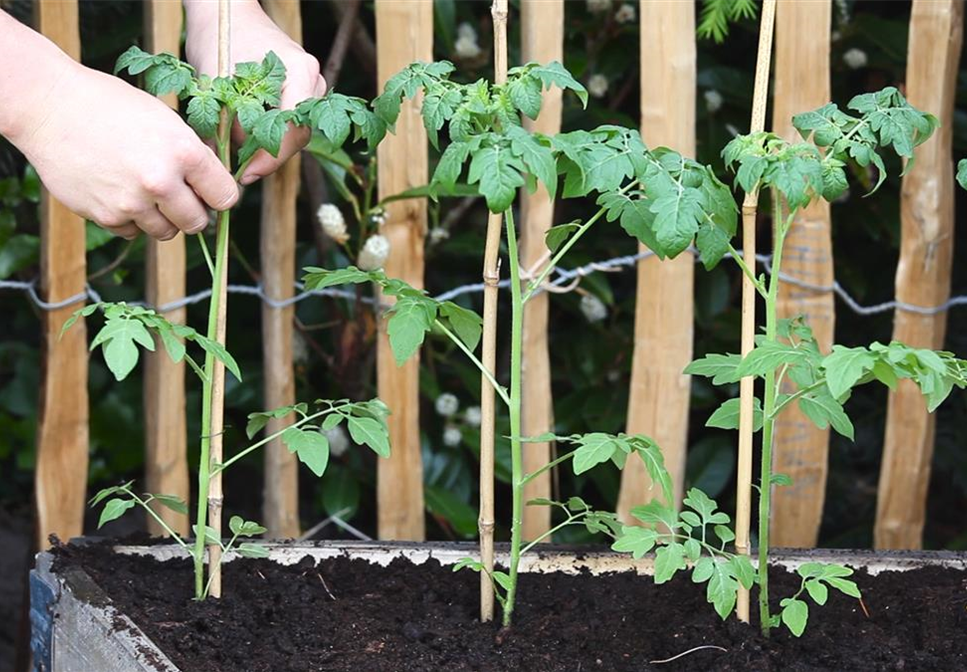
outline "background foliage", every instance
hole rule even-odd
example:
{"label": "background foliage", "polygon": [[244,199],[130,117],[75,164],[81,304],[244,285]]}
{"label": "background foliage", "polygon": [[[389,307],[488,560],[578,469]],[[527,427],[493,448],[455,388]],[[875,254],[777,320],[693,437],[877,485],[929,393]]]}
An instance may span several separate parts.
{"label": "background foliage", "polygon": [[[625,421],[633,335],[635,273],[629,271],[587,277],[578,292],[552,297],[550,320],[557,434],[621,431]],[[471,409],[479,402],[479,376],[444,339],[430,338],[423,352],[421,418],[429,533],[432,538],[466,538],[475,534],[478,429]],[[621,3],[567,2],[565,64],[593,95],[587,111],[566,95],[563,130],[585,129],[605,122],[637,126],[639,89],[638,25]],[[38,313],[23,294],[5,291],[0,298],[5,321],[0,337],[0,507],[22,509],[31,493],[39,359]],[[368,398],[374,395],[374,320],[359,302],[317,298],[298,304],[297,398]],[[885,414],[885,391],[862,388],[853,395],[848,408],[857,430],[854,444],[834,434],[821,545],[861,547],[870,545]],[[845,0],[834,3],[833,100],[842,104],[858,93],[904,83],[909,2],[857,3]],[[864,305],[891,299],[899,245],[898,170],[892,170],[877,199],[848,195],[833,205],[836,278]],[[730,183],[717,153],[736,133],[748,130],[757,23],[744,19],[733,25],[723,45],[707,39],[699,42],[698,161],[712,165]],[[345,196],[353,170],[365,181],[372,167],[329,154],[323,141],[311,146],[325,160],[322,182],[301,194],[297,266],[347,266],[375,221],[365,215],[358,226]],[[118,385],[97,355],[91,359],[91,488],[137,478],[142,474],[141,382],[138,374]],[[956,515],[967,503],[967,398],[958,393],[940,410],[925,543],[927,547],[967,548],[967,535]],[[483,200],[465,196],[431,204],[431,233],[427,242],[427,287],[432,294],[479,279],[486,211]],[[31,279],[37,275],[37,181],[14,150],[0,143],[0,278]],[[321,484],[307,479],[302,490],[304,527],[340,510],[358,527],[372,533],[375,527],[375,458],[367,451],[349,450],[333,458]],[[698,376],[692,382],[693,417],[686,487],[700,487],[731,511],[734,464],[733,433],[703,427],[704,419],[725,397]],[[467,83],[492,74],[489,3],[435,0],[435,55],[458,64],[454,79]],[[262,409],[257,298],[232,296],[228,346],[248,376],[228,389],[226,450],[243,445],[246,414]],[[697,270],[695,352],[738,351],[739,276],[724,264],[710,272]],[[88,261],[91,285],[108,300],[134,300],[143,297],[144,239],[127,244],[88,224]],[[81,2],[84,62],[109,72],[118,54],[140,39],[141,3]],[[259,188],[249,188],[239,212],[231,282],[253,284],[257,281]],[[606,509],[615,506],[619,474],[603,467],[575,476],[561,470],[559,489]],[[837,341],[847,346],[891,338],[892,316],[859,317],[837,302]],[[634,242],[616,226],[599,226],[569,257],[572,265],[634,252]],[[332,3],[303,3],[306,47],[325,62],[336,25]],[[373,63],[353,52],[337,86],[342,93],[370,98],[376,94]],[[343,248],[321,233],[315,212],[321,196],[339,206],[350,226],[351,241]],[[960,71],[954,137],[956,157],[967,156],[967,70]],[[967,311],[957,308],[950,314],[946,348],[967,354]],[[226,488],[260,489],[260,463],[254,459],[229,476]],[[189,289],[205,286],[204,263],[196,246],[188,246]],[[567,202],[555,214],[558,224],[592,213],[593,203]],[[437,412],[438,400],[443,393],[455,395],[460,409],[446,417]],[[520,62],[517,22],[510,17],[511,64]],[[955,263],[953,293],[967,289],[967,271]],[[371,36],[374,31],[370,2],[359,14]],[[507,483],[509,455],[501,453],[497,476]],[[189,309],[189,323],[203,322],[204,304]],[[17,0],[8,9],[25,16],[30,4]],[[589,310],[589,295],[598,298],[607,310]],[[198,390],[189,386],[189,408],[199,405]],[[253,499],[246,510],[231,513],[255,514],[261,503]],[[964,192],[958,192],[958,211],[964,211]],[[875,179],[867,174],[854,176],[860,183]],[[498,490],[498,506],[510,499]]]}

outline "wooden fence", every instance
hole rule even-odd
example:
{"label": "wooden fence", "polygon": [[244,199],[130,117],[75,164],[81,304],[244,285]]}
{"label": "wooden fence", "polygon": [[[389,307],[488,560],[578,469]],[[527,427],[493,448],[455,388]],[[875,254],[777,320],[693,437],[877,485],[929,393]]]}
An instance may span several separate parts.
{"label": "wooden fence", "polygon": [[[913,0],[906,90],[912,103],[940,116],[939,135],[917,149],[917,169],[905,178],[901,195],[902,246],[896,281],[897,299],[920,306],[940,305],[949,295],[953,228],[952,119],[963,19],[963,0]],[[672,262],[640,261],[628,430],[648,434],[659,440],[679,492],[684,479],[691,381],[680,371],[692,357],[692,259],[687,256]],[[82,323],[58,340],[61,326],[77,305],[45,312],[43,327],[45,354],[40,396],[36,478],[39,545],[44,545],[50,532],[67,539],[82,532],[88,460],[87,336]],[[696,89],[695,7],[692,3],[642,0],[637,7],[641,29],[641,124],[646,142],[694,154]],[[378,343],[378,394],[391,408],[392,458],[378,463],[378,532],[383,539],[422,539],[425,534],[419,423],[418,360],[397,369],[382,332]],[[906,385],[890,397],[876,527],[876,546],[914,549],[920,545],[935,422]],[[790,113],[819,106],[829,98],[829,62],[832,1],[790,0],[778,3],[773,130],[790,137]],[[789,413],[778,430],[777,469],[793,476],[796,485],[776,492],[774,534],[780,545],[815,545],[825,490],[828,436]],[[184,369],[163,356],[149,356],[145,372],[146,489],[188,497]],[[272,299],[290,298],[295,270],[295,201],[300,187],[298,159],[263,184],[262,234],[263,288]],[[47,301],[58,302],[85,290],[84,223],[44,193],[42,201],[42,295]],[[432,58],[433,14],[430,0],[376,0],[377,77],[382,81],[412,60]],[[553,428],[546,296],[529,303],[525,320],[526,434],[536,434]],[[427,182],[429,162],[426,137],[416,108],[408,102],[393,135],[379,148],[379,193],[386,195]],[[829,207],[821,204],[804,212],[791,234],[788,273],[811,284],[828,285],[833,281]],[[263,306],[264,402],[270,407],[293,402],[292,309]],[[383,232],[393,244],[386,272],[421,287],[427,212],[422,200],[394,202]],[[264,518],[273,536],[299,534],[296,464],[279,444],[266,451]],[[563,57],[564,0],[521,0],[520,14],[523,58],[546,61]],[[185,242],[180,238],[166,243],[148,244],[146,297],[157,306],[185,294]],[[36,26],[74,58],[80,55],[77,0],[37,0]],[[807,313],[824,348],[832,341],[834,318],[833,294],[785,286],[781,295],[784,314]],[[177,51],[181,28],[180,0],[146,0],[145,48]],[[521,201],[525,267],[540,262],[543,232],[553,222],[553,205],[542,191]],[[914,346],[937,347],[943,342],[946,315],[924,316],[898,310],[894,334]],[[298,38],[303,28],[297,0],[265,0],[266,9],[285,31]],[[623,476],[618,502],[621,514],[646,497],[647,476],[631,468]],[[551,93],[534,128],[553,134],[561,125],[561,96]],[[530,538],[549,528],[546,508],[528,509],[524,529]],[[543,463],[554,446],[531,443],[525,459]],[[535,482],[530,497],[550,492],[550,479]],[[172,519],[179,531],[186,531],[188,521]],[[341,14],[355,18],[357,5]],[[172,312],[168,319],[183,320],[183,313]]]}

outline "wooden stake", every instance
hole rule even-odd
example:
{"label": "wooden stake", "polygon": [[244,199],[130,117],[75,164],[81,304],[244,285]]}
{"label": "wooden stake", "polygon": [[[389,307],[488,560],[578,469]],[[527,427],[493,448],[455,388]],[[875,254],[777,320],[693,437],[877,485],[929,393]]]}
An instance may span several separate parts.
{"label": "wooden stake", "polygon": [[[548,293],[539,293],[524,306],[522,369],[522,433],[526,436],[533,436],[552,431],[554,426],[550,360],[548,344]],[[544,64],[553,61],[563,61],[564,0],[521,0],[521,58],[524,63],[534,61]],[[521,189],[521,263],[523,268],[537,272],[536,266],[548,251],[543,237],[553,222],[555,204],[541,184],[533,195]],[[561,127],[562,91],[556,87],[545,91],[540,115],[536,121],[524,120],[525,129],[550,135],[558,133]],[[551,507],[533,506],[524,508],[522,535],[524,539],[535,539],[551,528]],[[529,443],[524,446],[523,463],[525,473],[534,472],[552,459],[551,443]],[[551,497],[551,472],[547,471],[524,487],[524,501]]]}
{"label": "wooden stake", "polygon": [[[174,363],[164,350],[145,353],[144,394],[145,449],[145,484],[148,492],[174,495],[189,503],[190,494],[187,455],[187,436],[184,362]],[[180,298],[186,294],[185,236],[181,235],[170,241],[162,242],[150,237],[146,239],[146,298],[149,305],[160,306]],[[145,47],[150,53],[166,52],[179,55],[182,24],[182,6],[178,0],[148,0],[145,4]],[[163,506],[152,506],[153,510],[179,535],[187,535],[189,530],[188,517]],[[186,317],[185,307],[165,313],[166,319],[174,324],[184,324]],[[147,516],[148,532],[153,535],[167,534],[164,528],[152,518]],[[178,109],[177,96],[167,95],[162,99],[173,108]]]}
{"label": "wooden stake", "polygon": [[[790,121],[794,114],[820,107],[830,100],[830,38],[832,3],[807,0],[780,3],[777,8],[773,128],[775,133],[792,142],[801,141]],[[792,485],[775,489],[772,500],[771,543],[775,546],[811,547],[816,545],[823,511],[826,483],[829,430],[819,430],[795,405],[785,410],[776,420],[774,432],[774,471],[792,477]],[[782,272],[805,282],[826,286],[833,285],[833,258],[829,203],[821,199],[800,212],[786,236]],[[779,287],[777,307],[780,319],[805,315],[822,352],[829,352],[833,344],[835,314],[834,297],[831,292],[808,290],[783,282]],[[786,379],[781,392],[791,394],[797,387]]]}
{"label": "wooden stake", "polygon": [[[396,365],[385,331],[386,320],[381,320],[377,349],[377,373],[378,395],[393,411],[388,421],[392,454],[389,459],[379,460],[377,469],[378,533],[381,539],[422,540],[425,536],[423,478],[419,424],[419,355],[412,357],[401,368]],[[433,4],[419,0],[377,0],[375,7],[378,48],[378,80],[383,82],[413,61],[432,61],[432,26]],[[409,101],[403,104],[395,134],[387,136],[378,149],[379,195],[383,198],[428,183],[428,142],[417,103]],[[401,279],[418,288],[423,288],[424,266],[424,240],[427,224],[427,207],[424,199],[395,201],[387,206],[388,220],[381,232],[390,240],[391,252],[384,268],[388,276]]]}
{"label": "wooden stake", "polygon": [[[735,543],[737,552],[744,555],[750,555],[749,534],[751,521],[754,379],[748,376],[740,381],[740,420],[738,446],[736,533]],[[763,131],[768,97],[769,76],[776,6],[776,0],[763,0],[750,129],[751,133]],[[753,282],[743,275],[742,295],[741,353],[744,358],[754,347],[756,291]],[[755,269],[755,252],[756,216],[758,191],[746,194],[742,207],[743,239],[743,259],[749,268]],[[739,586],[736,610],[739,620],[749,622],[749,591]]]}
{"label": "wooden stake", "polygon": [[[223,462],[224,395],[225,366],[220,360],[215,359],[212,380],[211,422],[208,429],[210,438],[210,463],[214,465]],[[218,0],[218,75],[224,77],[231,76],[230,43],[230,0]],[[223,499],[222,476],[220,471],[210,478],[208,496],[208,523],[220,537],[222,527],[221,523]],[[215,339],[219,344],[225,345],[227,306],[227,243],[223,250],[226,255],[225,263],[221,264],[218,298],[219,302],[215,335]],[[221,547],[215,543],[207,546],[210,577],[210,597],[221,598]],[[230,170],[230,152],[225,151],[222,162]],[[223,109],[222,124],[226,123],[227,111]]]}
{"label": "wooden stake", "polygon": [[[489,382],[482,376],[481,381],[481,413],[480,476],[480,512],[478,523],[480,542],[481,561],[487,571],[480,574],[481,620],[485,622],[493,620],[494,600],[493,587],[489,578],[494,566],[494,456],[495,434],[495,393]],[[499,253],[502,225],[502,215],[490,213],[488,219],[483,267],[484,296],[482,350],[482,362],[487,371],[496,371],[497,305],[500,262]],[[494,27],[494,42],[495,82],[502,83],[506,81],[508,65],[507,54],[507,29],[508,7],[507,0],[493,0],[491,11]]]}
{"label": "wooden stake", "polygon": [[[83,303],[43,312],[43,360],[38,408],[39,416],[35,477],[36,527],[38,548],[47,548],[49,534],[56,534],[64,541],[82,534],[88,466],[88,351],[85,325],[81,319],[61,337],[62,325]],[[41,195],[40,213],[41,252],[41,296],[48,302],[62,301],[85,291],[86,278],[85,221],[57,201],[44,189]],[[80,41],[78,29],[78,8],[76,0],[42,0],[35,4],[37,28],[74,59],[80,59]]]}
{"label": "wooden stake", "polygon": [[[297,153],[275,173],[264,178],[262,190],[261,231],[260,237],[261,282],[267,297],[279,301],[291,298],[294,292],[292,279],[295,271],[296,223],[296,202],[299,190],[300,158]],[[279,438],[266,445],[263,508],[263,521],[269,538],[296,538],[300,535],[298,494],[298,462],[296,456],[285,448]],[[262,302],[262,319],[264,375],[264,406],[269,409],[295,404],[295,383],[293,367],[293,330],[294,306],[277,308]],[[302,43],[302,24],[299,3],[295,0],[266,0],[264,7],[270,18],[294,40]],[[275,433],[293,422],[291,416],[270,420],[266,428],[267,434]]]}
{"label": "wooden stake", "polygon": [[[958,67],[963,39],[963,0],[915,0],[912,9],[905,94],[912,105],[937,115],[941,124],[935,136],[915,150],[916,166],[903,180],[901,198],[901,251],[896,277],[896,294],[898,301],[921,306],[937,306],[949,299],[954,229],[954,185],[952,147],[953,115]],[[935,430],[935,415],[928,414],[922,397],[915,385],[904,379],[889,397],[885,443],[879,483],[874,547],[910,549],[921,547]],[[914,347],[939,348],[943,346],[947,316],[945,312],[930,316],[900,310],[896,311],[893,337]]]}
{"label": "wooden stake", "polygon": [[[671,476],[677,505],[681,500],[684,480],[690,393],[690,376],[681,373],[692,360],[694,257],[684,253],[676,259],[663,261],[653,257],[638,262],[634,347],[627,419],[627,433],[649,435],[661,446],[666,466]],[[651,66],[641,68],[641,131],[648,147],[667,146],[687,156],[695,155],[696,52],[694,5],[690,3],[641,1],[640,6],[640,62]],[[622,521],[632,525],[631,508],[643,504],[656,494],[643,462],[630,459],[623,470],[617,510]]]}

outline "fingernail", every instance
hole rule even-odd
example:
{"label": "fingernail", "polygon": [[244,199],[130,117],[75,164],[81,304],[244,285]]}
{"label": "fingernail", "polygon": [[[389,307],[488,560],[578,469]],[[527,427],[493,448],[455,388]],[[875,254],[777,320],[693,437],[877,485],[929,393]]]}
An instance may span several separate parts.
{"label": "fingernail", "polygon": [[243,186],[247,186],[255,182],[262,177],[256,174],[246,174],[239,180],[239,184]]}

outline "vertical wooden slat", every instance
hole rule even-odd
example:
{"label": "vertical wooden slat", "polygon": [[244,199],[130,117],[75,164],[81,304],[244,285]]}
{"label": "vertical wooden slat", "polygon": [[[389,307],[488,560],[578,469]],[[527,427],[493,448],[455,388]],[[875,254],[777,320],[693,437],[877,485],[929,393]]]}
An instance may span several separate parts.
{"label": "vertical wooden slat", "polygon": [[[548,341],[548,293],[540,293],[525,305],[523,321],[522,387],[522,431],[525,436],[534,436],[553,430],[553,409]],[[532,61],[543,63],[563,60],[564,0],[521,0],[521,56],[524,63]],[[532,269],[548,251],[543,236],[551,226],[554,214],[554,204],[542,184],[533,195],[522,189],[521,200],[521,264],[523,269]],[[540,115],[536,121],[525,120],[525,128],[552,136],[561,130],[562,91],[556,87],[545,92]],[[534,539],[550,529],[551,507],[532,507],[524,508],[522,534],[524,539]],[[524,445],[523,465],[525,474],[535,471],[551,460],[551,443],[529,443]],[[524,500],[551,497],[551,472],[545,473],[524,487]]]}
{"label": "vertical wooden slat", "polygon": [[[692,359],[694,258],[689,254],[683,254],[673,260],[663,261],[650,257],[639,262],[634,347],[627,424],[627,433],[643,433],[653,438],[661,447],[675,490],[675,499],[680,502],[684,477],[691,378],[682,372]],[[641,31],[640,42],[642,135],[648,147],[667,146],[687,156],[695,154],[696,60],[694,3],[686,2],[642,0],[639,6]],[[619,518],[628,522],[630,509],[661,494],[651,490],[651,482],[640,460],[629,460],[623,472],[617,507]]]}
{"label": "vertical wooden slat", "polygon": [[[46,547],[48,535],[54,533],[66,540],[82,533],[88,463],[88,396],[87,383],[88,361],[86,330],[82,320],[61,337],[63,323],[83,304],[75,304],[64,308],[45,312],[43,323],[44,356],[40,390],[35,488],[38,542],[40,548]],[[51,302],[61,301],[84,291],[86,272],[84,220],[71,212],[44,190],[41,197],[41,291],[43,298]],[[73,58],[80,59],[80,41],[78,29],[78,8],[76,0],[41,0],[35,4],[37,28]]]}
{"label": "vertical wooden slat", "polygon": [[[425,532],[421,450],[419,427],[419,356],[414,356],[400,368],[396,366],[385,331],[385,320],[381,320],[377,351],[377,380],[379,397],[390,407],[389,427],[392,456],[378,462],[378,534],[381,539],[423,540]],[[419,0],[376,0],[378,79],[381,84],[412,61],[432,61],[433,3]],[[428,157],[427,138],[419,112],[419,102],[405,102],[394,133],[387,136],[378,151],[379,194],[381,198],[428,183]],[[395,201],[387,207],[388,222],[381,229],[392,246],[385,268],[387,276],[402,279],[418,288],[422,288],[424,271],[424,241],[427,224],[427,209],[424,199]]]}
{"label": "vertical wooden slat", "polygon": [[[145,484],[148,492],[176,495],[187,503],[190,496],[186,444],[185,362],[174,363],[161,349],[153,353],[146,353],[144,380],[145,464]],[[150,305],[160,306],[185,296],[185,237],[180,235],[171,241],[163,242],[148,237],[146,251],[146,299]],[[145,47],[150,53],[167,52],[179,55],[182,24],[182,8],[179,0],[145,0]],[[189,531],[188,517],[163,506],[154,506],[155,512],[176,532],[184,536]],[[181,308],[164,314],[169,321],[176,324],[185,324],[186,310]],[[147,520],[149,534],[164,535],[164,528],[149,516]],[[171,107],[178,109],[177,96],[169,95],[163,98]]]}
{"label": "vertical wooden slat", "polygon": [[[914,0],[911,18],[905,93],[912,105],[936,115],[941,123],[935,136],[915,150],[916,166],[903,180],[901,199],[901,251],[896,277],[896,294],[898,301],[921,306],[936,306],[949,299],[954,229],[954,181],[952,149],[953,114],[959,60],[961,55],[964,0]],[[889,397],[884,451],[880,476],[874,542],[877,548],[921,548],[927,495],[934,444],[935,416],[928,414],[922,396],[915,385],[904,379]],[[900,310],[896,311],[893,338],[915,347],[938,348],[943,347],[947,313],[927,316]]]}
{"label": "vertical wooden slat", "polygon": [[[262,197],[260,252],[262,285],[266,296],[274,300],[286,300],[294,294],[296,228],[296,202],[299,190],[300,158],[296,153],[281,169],[264,180]],[[299,536],[298,483],[298,461],[277,438],[266,447],[263,519],[269,538],[293,538]],[[262,314],[264,377],[264,404],[268,410],[296,402],[292,350],[294,306],[275,308],[263,302]],[[265,0],[265,10],[278,26],[295,40],[302,43],[302,22],[298,0]],[[292,422],[291,416],[268,422],[267,433],[274,433]]]}
{"label": "vertical wooden slat", "polygon": [[[790,122],[794,114],[819,107],[830,100],[830,39],[832,0],[795,0],[778,3],[776,18],[775,89],[773,115],[773,131],[791,142],[801,138]],[[826,483],[829,430],[819,429],[794,405],[785,410],[776,421],[774,439],[774,471],[792,477],[792,485],[775,488],[772,501],[771,540],[775,546],[811,547],[816,545],[822,515]],[[829,203],[820,200],[801,212],[787,235],[783,260],[783,272],[805,282],[826,286],[833,284],[833,259]],[[813,330],[821,350],[828,353],[833,343],[835,311],[832,292],[819,292],[784,283],[780,285],[777,306],[780,319],[803,314]],[[792,393],[796,387],[786,380],[783,393]]]}

